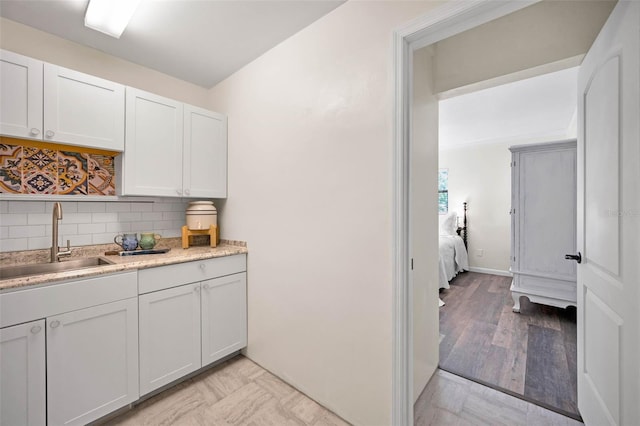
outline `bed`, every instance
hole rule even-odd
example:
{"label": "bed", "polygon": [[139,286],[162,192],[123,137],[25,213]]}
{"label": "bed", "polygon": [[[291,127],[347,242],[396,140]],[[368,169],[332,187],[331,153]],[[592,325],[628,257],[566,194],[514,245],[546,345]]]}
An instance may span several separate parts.
{"label": "bed", "polygon": [[466,247],[467,243],[467,204],[464,202],[464,208],[463,225],[459,227],[457,221],[457,213],[451,212],[440,216],[439,237],[439,288],[449,289],[449,281],[455,277],[460,272],[469,270],[469,264],[467,251]]}

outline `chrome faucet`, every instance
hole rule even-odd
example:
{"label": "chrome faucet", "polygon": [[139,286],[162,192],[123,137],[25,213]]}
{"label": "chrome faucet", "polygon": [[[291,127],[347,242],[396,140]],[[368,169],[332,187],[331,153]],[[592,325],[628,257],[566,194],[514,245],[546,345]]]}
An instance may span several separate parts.
{"label": "chrome faucet", "polygon": [[59,202],[55,202],[53,206],[52,221],[52,238],[51,257],[50,262],[52,263],[59,262],[61,256],[69,256],[71,253],[70,245],[70,241],[67,239],[67,246],[66,250],[61,251],[58,245],[58,234],[59,236],[58,227],[59,221],[63,217],[61,204]]}

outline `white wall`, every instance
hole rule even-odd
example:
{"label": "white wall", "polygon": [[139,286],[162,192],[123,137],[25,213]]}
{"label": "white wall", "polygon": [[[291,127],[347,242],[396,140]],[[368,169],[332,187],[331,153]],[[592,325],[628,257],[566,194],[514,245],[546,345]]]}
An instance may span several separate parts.
{"label": "white wall", "polygon": [[229,115],[229,197],[222,207],[222,235],[248,241],[248,289],[249,335],[248,356],[348,420],[361,426],[390,424],[391,398],[392,261],[391,257],[392,73],[392,30],[438,5],[434,2],[398,1],[349,1],[231,76],[211,90],[211,107]]}
{"label": "white wall", "polygon": [[438,93],[561,60],[585,53],[591,45],[615,4],[615,0],[569,1],[546,0],[501,18],[446,39],[435,44],[437,58],[436,63],[436,89]]}
{"label": "white wall", "polygon": [[429,47],[415,51],[413,61],[413,89],[411,167],[411,257],[413,261],[413,268],[410,285],[413,290],[413,391],[414,403],[418,398],[436,369],[439,361],[439,333],[438,290],[439,286],[438,263],[437,173],[438,165],[438,101],[434,94],[433,75],[433,50]]}
{"label": "white wall", "polygon": [[[469,239],[468,247],[470,267],[483,268],[505,271],[509,270],[510,242],[510,215],[509,217],[511,187],[510,154],[508,147],[515,144],[511,141],[493,144],[482,144],[460,148],[440,151],[439,158],[439,167],[449,169],[449,211],[455,211],[462,217],[463,202],[468,201]],[[477,249],[483,250],[483,257],[477,255]]]}
{"label": "white wall", "polygon": [[8,50],[44,61],[127,85],[201,107],[206,107],[208,102],[208,93],[207,89],[145,67],[115,57],[95,49],[72,42],[62,38],[4,18],[0,18],[0,48]]}

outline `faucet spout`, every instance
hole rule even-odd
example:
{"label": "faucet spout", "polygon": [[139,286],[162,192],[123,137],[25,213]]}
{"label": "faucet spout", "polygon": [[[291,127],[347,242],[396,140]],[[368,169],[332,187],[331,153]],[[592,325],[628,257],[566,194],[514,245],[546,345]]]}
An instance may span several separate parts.
{"label": "faucet spout", "polygon": [[58,229],[59,221],[63,218],[63,214],[61,205],[59,202],[55,202],[53,206],[52,217],[52,238],[51,257],[50,262],[52,263],[59,262],[61,256],[67,256],[71,254],[70,245],[69,239],[67,242],[67,246],[66,250],[61,251],[58,245],[59,230]]}

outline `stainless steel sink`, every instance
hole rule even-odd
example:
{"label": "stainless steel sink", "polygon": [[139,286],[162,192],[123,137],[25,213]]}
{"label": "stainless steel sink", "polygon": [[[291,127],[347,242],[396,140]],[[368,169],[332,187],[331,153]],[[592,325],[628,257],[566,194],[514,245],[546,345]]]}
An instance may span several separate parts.
{"label": "stainless steel sink", "polygon": [[0,279],[6,279],[34,275],[69,271],[88,268],[104,265],[114,264],[113,262],[103,257],[92,257],[90,258],[82,258],[52,263],[44,263],[17,265],[0,268]]}

